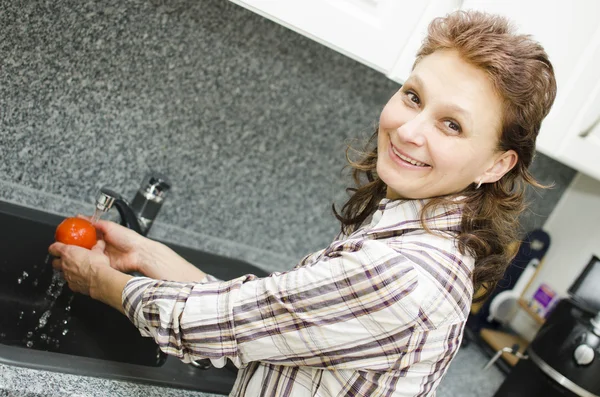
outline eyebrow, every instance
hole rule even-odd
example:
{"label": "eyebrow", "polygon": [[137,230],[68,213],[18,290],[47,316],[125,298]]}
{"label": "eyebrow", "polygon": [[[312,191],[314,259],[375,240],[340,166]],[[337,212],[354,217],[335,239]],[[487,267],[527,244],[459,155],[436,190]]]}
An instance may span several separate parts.
{"label": "eyebrow", "polygon": [[[460,106],[452,103],[444,103],[443,106],[446,110],[454,112],[459,114],[468,120],[467,121],[471,122],[471,114],[467,110]],[[425,85],[422,79],[417,75],[412,74],[407,81],[407,82],[419,86],[420,90],[425,92]],[[406,81],[405,84],[406,85]]]}

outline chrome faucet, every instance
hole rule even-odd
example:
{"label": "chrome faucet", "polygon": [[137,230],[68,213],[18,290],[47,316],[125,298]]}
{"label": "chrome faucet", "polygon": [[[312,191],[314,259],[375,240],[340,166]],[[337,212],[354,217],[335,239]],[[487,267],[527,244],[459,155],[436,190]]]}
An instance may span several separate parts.
{"label": "chrome faucet", "polygon": [[122,196],[110,189],[102,187],[96,197],[96,207],[98,211],[107,212],[111,207],[115,206],[121,218],[121,224],[131,229],[144,236],[147,235],[163,203],[165,197],[171,186],[169,179],[162,174],[155,172],[147,173],[131,204],[125,200]]}

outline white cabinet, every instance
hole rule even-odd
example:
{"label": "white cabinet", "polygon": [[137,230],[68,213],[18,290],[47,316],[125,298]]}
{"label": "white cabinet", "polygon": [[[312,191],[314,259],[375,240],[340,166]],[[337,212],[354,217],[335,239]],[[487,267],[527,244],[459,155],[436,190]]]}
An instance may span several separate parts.
{"label": "white cabinet", "polygon": [[600,29],[598,29],[583,59],[581,59],[578,71],[572,77],[572,88],[565,96],[565,106],[577,107],[575,112],[576,116],[571,120],[562,120],[562,114],[557,114],[555,118],[560,120],[564,126],[564,131],[554,130],[555,135],[561,135],[563,139],[557,138],[558,146],[555,152],[558,160],[600,181],[600,50]]}
{"label": "white cabinet", "polygon": [[406,43],[423,17],[425,12],[432,4],[453,3],[458,1],[422,0],[418,1],[408,0],[231,0],[236,3],[321,43],[366,65],[386,74],[390,71],[400,55]]}

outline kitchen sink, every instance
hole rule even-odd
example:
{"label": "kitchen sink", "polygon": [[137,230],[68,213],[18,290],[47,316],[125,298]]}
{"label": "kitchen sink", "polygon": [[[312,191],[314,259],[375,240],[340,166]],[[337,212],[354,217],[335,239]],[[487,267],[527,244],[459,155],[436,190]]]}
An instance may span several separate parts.
{"label": "kitchen sink", "polygon": [[[230,391],[238,371],[230,362],[221,370],[207,365],[198,367],[186,364],[161,352],[151,338],[144,338],[125,316],[108,306],[70,290],[59,272],[54,271],[51,265],[45,261],[48,247],[54,240],[54,230],[64,217],[5,202],[0,201],[0,277],[0,363],[84,375],[104,377],[226,394]],[[229,279],[250,273],[260,276],[268,275],[264,271],[245,262],[167,243],[173,250],[204,271],[222,279]]]}

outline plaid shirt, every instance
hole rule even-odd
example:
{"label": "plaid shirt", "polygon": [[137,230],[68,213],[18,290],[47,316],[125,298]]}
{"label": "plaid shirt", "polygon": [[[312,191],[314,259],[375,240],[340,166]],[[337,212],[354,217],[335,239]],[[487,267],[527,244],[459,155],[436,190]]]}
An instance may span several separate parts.
{"label": "plaid shirt", "polygon": [[473,294],[472,275],[474,259],[457,251],[455,236],[460,227],[461,211],[459,206],[441,208],[425,221],[432,233],[427,233],[421,225],[419,216],[424,200],[396,201],[382,199],[376,212],[351,236],[340,236],[326,248],[303,258],[293,270],[274,273],[264,279],[249,274],[225,282],[211,277],[201,283],[159,281],[143,277],[130,280],[123,292],[123,303],[126,314],[144,336],[153,337],[163,351],[184,361],[209,358],[216,367],[222,367],[229,358],[240,370],[230,396],[435,396],[435,391],[459,347]]}

